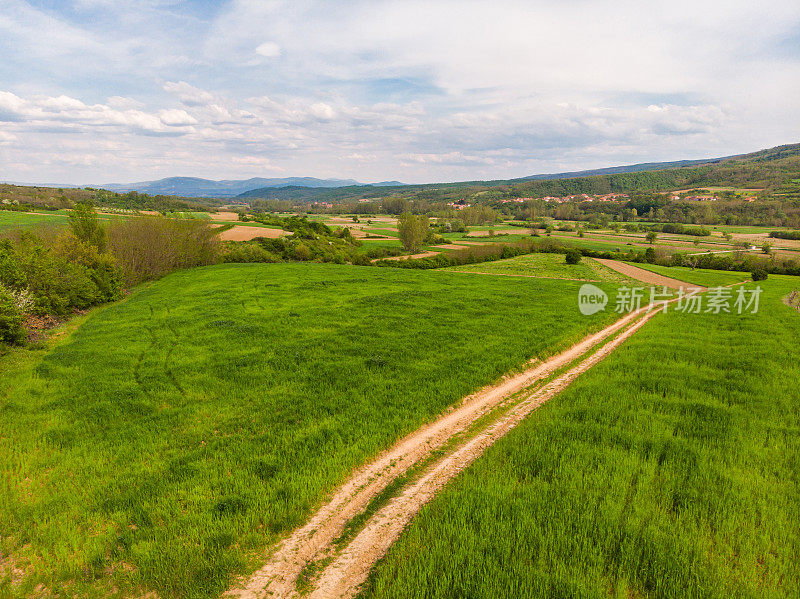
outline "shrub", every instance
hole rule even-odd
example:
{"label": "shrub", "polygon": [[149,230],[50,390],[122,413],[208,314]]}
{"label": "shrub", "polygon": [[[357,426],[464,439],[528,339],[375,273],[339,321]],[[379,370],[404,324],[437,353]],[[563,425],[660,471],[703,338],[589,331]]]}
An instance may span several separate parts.
{"label": "shrub", "polygon": [[33,297],[33,305],[29,312],[42,315],[46,314],[65,315],[75,309],[83,309],[96,304],[113,300],[121,296],[122,279],[120,271],[113,257],[106,253],[102,253],[93,245],[81,241],[71,233],[65,233],[50,242],[29,233],[17,237],[14,241],[8,240],[0,244],[0,281],[10,289],[27,290],[28,300]]}
{"label": "shrub", "polygon": [[757,268],[752,271],[751,276],[752,281],[762,281],[768,279],[768,274],[766,270],[762,268]]}
{"label": "shrub", "polygon": [[218,261],[221,248],[221,243],[214,229],[207,222],[197,219],[182,219],[151,216],[143,216],[113,223],[108,232],[109,246],[122,268],[128,283],[134,284],[163,276],[174,270],[212,264]]}
{"label": "shrub", "polygon": [[84,242],[73,235],[68,233],[58,238],[53,248],[54,254],[63,258],[73,264],[84,266],[88,271],[89,276],[97,288],[96,300],[92,303],[103,303],[113,301],[122,297],[123,273],[116,260],[111,254],[99,251],[98,247],[88,242]]}
{"label": "shrub", "polygon": [[569,249],[566,253],[565,259],[567,264],[573,265],[578,264],[581,260],[581,254],[578,250],[574,249]]}
{"label": "shrub", "polygon": [[790,240],[800,240],[800,231],[774,231],[769,234],[769,237],[774,238]]}
{"label": "shrub", "polygon": [[23,316],[22,311],[18,308],[12,295],[3,289],[0,289],[0,344],[6,344],[13,345],[22,343],[25,338],[25,330],[23,326]]}
{"label": "shrub", "polygon": [[223,262],[240,263],[272,263],[280,261],[280,257],[273,253],[268,251],[256,243],[244,242],[229,242],[226,246],[226,251],[222,256]]}
{"label": "shrub", "polygon": [[645,260],[646,262],[651,264],[655,263],[656,259],[656,253],[654,248],[652,247],[648,247],[645,252]]}

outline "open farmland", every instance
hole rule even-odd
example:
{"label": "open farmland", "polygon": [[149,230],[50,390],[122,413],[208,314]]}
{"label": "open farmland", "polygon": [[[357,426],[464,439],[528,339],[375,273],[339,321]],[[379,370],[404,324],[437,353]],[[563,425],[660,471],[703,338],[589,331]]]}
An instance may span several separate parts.
{"label": "open farmland", "polygon": [[0,211],[0,232],[16,230],[55,226],[62,227],[66,225],[68,221],[67,214],[60,212],[28,213],[27,212],[9,211]]}
{"label": "open farmland", "polygon": [[668,313],[656,317],[623,347],[538,411],[492,448],[424,509],[375,570],[363,597],[796,597],[800,592],[798,486],[800,401],[796,387],[784,382],[800,378],[799,314],[780,301],[796,284],[796,278],[775,277],[763,283],[762,307],[757,315]]}
{"label": "open farmland", "polygon": [[464,265],[448,269],[453,271],[546,278],[613,282],[621,284],[630,283],[629,279],[591,259],[584,259],[580,263],[572,265],[566,263],[563,254],[536,253],[519,256],[512,258],[490,262]]}
{"label": "open farmland", "polygon": [[5,474],[0,492],[0,548],[23,574],[21,581],[0,577],[0,591],[10,597],[28,597],[40,583],[53,595],[124,596],[154,590],[162,597],[207,597],[224,591],[233,572],[247,573],[258,565],[262,549],[305,520],[321,498],[359,464],[477,388],[581,338],[586,332],[614,319],[613,315],[581,316],[575,308],[577,282],[310,264],[216,266],[179,272],[136,290],[126,301],[93,311],[78,329],[51,349],[18,350],[0,358],[0,466]]}
{"label": "open farmland", "polygon": [[723,271],[707,269],[692,269],[688,267],[673,267],[642,263],[636,263],[635,266],[658,274],[706,287],[713,287],[733,285],[750,280],[750,274],[745,272],[729,271]]}

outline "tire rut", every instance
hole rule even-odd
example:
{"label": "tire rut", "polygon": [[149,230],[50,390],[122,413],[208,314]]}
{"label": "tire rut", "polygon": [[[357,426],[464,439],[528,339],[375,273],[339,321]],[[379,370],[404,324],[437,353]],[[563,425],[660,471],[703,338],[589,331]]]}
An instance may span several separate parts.
{"label": "tire rut", "polygon": [[429,468],[419,479],[408,486],[384,507],[374,514],[362,530],[322,573],[314,589],[307,597],[313,599],[351,598],[356,595],[367,578],[374,564],[383,556],[422,507],[439,493],[446,484],[485,452],[488,448],[514,428],[534,410],[562,391],[576,378],[606,357],[657,313],[660,308],[649,312],[625,329],[622,333],[578,364],[530,394],[482,432],[457,447]]}
{"label": "tire rut", "polygon": [[[372,500],[384,490],[390,483],[442,447],[455,436],[468,430],[477,421],[505,402],[512,396],[579,359],[603,341],[625,329],[623,333],[585,360],[582,364],[608,353],[609,345],[614,347],[658,311],[642,308],[623,317],[564,351],[517,374],[467,397],[458,406],[397,442],[394,446],[355,472],[305,524],[287,537],[269,557],[264,566],[252,575],[242,587],[229,590],[225,596],[243,599],[258,599],[264,597],[289,597],[296,594],[296,581],[307,565],[331,554],[332,545],[343,533],[349,521],[364,511]],[[374,530],[373,524],[387,506],[370,518],[366,525],[322,575],[321,582],[330,580],[328,572],[351,572],[353,567],[340,564],[341,556],[350,555],[351,547],[364,547],[364,532]],[[497,422],[507,422],[510,417],[521,412],[521,406],[532,405],[519,419],[538,406],[528,398],[512,408]],[[422,504],[430,498],[419,484],[431,476],[427,474],[388,504],[393,506],[411,489],[419,489],[417,497],[427,497]],[[552,389],[554,381],[563,381],[565,374],[533,393],[532,398],[545,389]],[[325,582],[327,589],[338,589],[340,584]],[[447,454],[437,465],[451,458],[457,449]],[[382,555],[394,539],[389,533],[391,540],[377,555]],[[471,445],[477,438],[486,439],[484,433],[466,443]],[[495,423],[487,430],[499,430]],[[397,531],[402,530],[407,520],[399,518],[404,522]],[[361,579],[360,569],[354,579]],[[334,594],[312,596],[339,596]]]}

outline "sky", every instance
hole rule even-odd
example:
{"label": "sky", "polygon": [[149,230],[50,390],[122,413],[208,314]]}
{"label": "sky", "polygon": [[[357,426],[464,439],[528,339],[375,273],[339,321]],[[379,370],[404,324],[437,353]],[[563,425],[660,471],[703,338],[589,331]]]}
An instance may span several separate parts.
{"label": "sky", "polygon": [[768,3],[736,0],[483,0],[327,0],[194,0],[0,0],[0,180],[45,183],[96,184],[150,180],[170,176],[193,176],[216,179],[304,176],[351,178],[364,182],[395,180],[411,183],[505,178],[642,162],[727,156],[800,140],[800,1],[774,0]]}

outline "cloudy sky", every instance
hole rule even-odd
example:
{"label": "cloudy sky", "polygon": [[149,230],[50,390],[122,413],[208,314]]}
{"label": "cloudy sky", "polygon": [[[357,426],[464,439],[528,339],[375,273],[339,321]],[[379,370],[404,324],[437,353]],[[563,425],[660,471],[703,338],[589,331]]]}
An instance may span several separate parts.
{"label": "cloudy sky", "polygon": [[217,178],[304,176],[353,178],[366,182],[394,179],[411,182],[501,178],[647,161],[720,156],[800,141],[800,1],[672,0],[454,0],[327,0],[195,0],[0,0],[0,180],[81,184],[138,181],[178,175]]}

